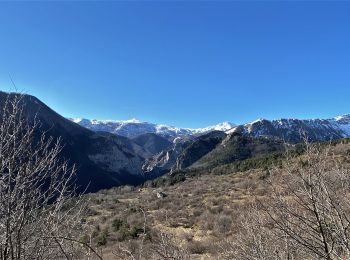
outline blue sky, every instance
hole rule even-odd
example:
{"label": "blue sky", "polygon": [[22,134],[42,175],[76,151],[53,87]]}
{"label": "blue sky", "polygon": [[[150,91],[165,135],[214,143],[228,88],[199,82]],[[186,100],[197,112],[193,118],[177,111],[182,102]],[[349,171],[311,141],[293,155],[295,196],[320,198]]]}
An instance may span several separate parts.
{"label": "blue sky", "polygon": [[350,113],[350,2],[320,1],[296,2],[264,1],[169,1],[61,2],[10,2],[0,2],[0,90],[11,90],[10,74],[19,90],[35,95],[64,116],[106,119],[127,119],[132,118],[184,127],[200,127],[224,121],[242,123],[259,118],[269,118],[293,117],[300,118],[330,117],[340,114]]}

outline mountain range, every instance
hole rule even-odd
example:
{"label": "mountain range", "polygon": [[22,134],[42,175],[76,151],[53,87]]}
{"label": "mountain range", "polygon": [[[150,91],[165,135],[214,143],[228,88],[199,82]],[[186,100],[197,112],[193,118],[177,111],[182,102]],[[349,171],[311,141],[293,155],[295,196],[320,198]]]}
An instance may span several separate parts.
{"label": "mountain range", "polygon": [[216,125],[203,128],[180,128],[166,125],[162,124],[158,124],[150,123],[134,119],[122,121],[112,120],[93,120],[78,118],[76,119],[69,119],[72,121],[84,127],[94,131],[103,131],[127,137],[134,137],[139,135],[149,133],[153,133],[165,137],[172,139],[177,137],[190,136],[196,136],[216,130],[221,131],[226,131],[231,129],[236,125],[229,122],[224,122]]}
{"label": "mountain range", "polygon": [[304,134],[311,141],[324,141],[350,137],[350,114],[347,115],[339,116],[329,119],[310,119],[306,120],[292,119],[286,119],[272,120],[260,119],[250,123],[234,127],[225,133],[232,133],[234,132],[255,137],[265,137],[276,138],[293,143],[300,142]]}
{"label": "mountain range", "polygon": [[311,141],[323,141],[347,137],[350,137],[350,114],[328,119],[309,119],[305,120],[295,119],[283,119],[275,120],[259,119],[247,124],[238,125],[228,122],[224,122],[210,127],[192,129],[190,128],[180,128],[159,124],[150,123],[134,119],[122,121],[110,120],[69,119],[72,121],[84,127],[97,132],[103,131],[118,135],[132,138],[139,135],[151,133],[168,138],[170,140],[181,137],[199,136],[214,131],[221,131],[229,134],[234,132],[255,137],[263,136],[267,137],[276,138],[290,142],[300,142],[302,132],[306,134]]}
{"label": "mountain range", "polygon": [[[147,156],[142,166],[142,171],[147,178],[153,178],[168,172],[170,173],[188,168],[209,167],[214,165],[230,163],[236,160],[240,160],[277,151],[282,152],[284,142],[294,144],[302,141],[306,136],[309,141],[326,141],[350,137],[350,114],[329,119],[311,119],[307,120],[293,119],[285,119],[273,120],[259,119],[247,124],[237,125],[227,122],[216,125],[198,129],[180,128],[144,122],[134,119],[125,121],[76,119],[71,119],[80,125],[97,132],[104,131],[129,137],[133,140],[142,139],[144,143],[137,143],[144,147],[146,142],[148,147],[163,143],[159,149],[152,149],[153,155]],[[151,140],[149,135],[154,135]],[[159,140],[154,140],[157,135]],[[255,152],[259,148],[261,152]],[[164,139],[168,140],[167,144]]]}
{"label": "mountain range", "polygon": [[[91,192],[124,184],[136,185],[166,173],[171,173],[187,169],[208,168],[218,165],[223,165],[269,154],[284,151],[284,141],[292,145],[301,141],[303,132],[312,141],[324,141],[342,138],[350,136],[350,114],[329,119],[322,119],[306,120],[290,119],[270,120],[260,119],[250,123],[239,125],[226,122],[213,126],[195,129],[174,127],[144,122],[136,120],[120,121],[110,121],[79,119],[67,119],[60,115],[34,96],[22,95],[23,113],[29,122],[35,119],[40,120],[40,129],[36,129],[38,133],[43,132],[55,138],[61,138],[64,145],[61,156],[77,166],[76,184],[81,191]],[[0,92],[0,108],[4,101],[20,94]]]}

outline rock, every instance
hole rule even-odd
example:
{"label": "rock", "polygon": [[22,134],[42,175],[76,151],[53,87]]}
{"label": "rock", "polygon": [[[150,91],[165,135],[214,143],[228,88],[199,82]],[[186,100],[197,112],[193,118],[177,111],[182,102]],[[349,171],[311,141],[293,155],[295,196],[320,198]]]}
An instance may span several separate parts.
{"label": "rock", "polygon": [[167,195],[165,193],[161,192],[157,192],[157,198],[162,199],[160,198],[165,198]]}

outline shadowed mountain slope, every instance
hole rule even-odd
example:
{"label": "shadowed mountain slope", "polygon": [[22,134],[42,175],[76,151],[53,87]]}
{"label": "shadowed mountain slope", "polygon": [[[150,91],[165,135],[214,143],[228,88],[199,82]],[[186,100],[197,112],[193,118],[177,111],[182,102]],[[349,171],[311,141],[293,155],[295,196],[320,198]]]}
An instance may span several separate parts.
{"label": "shadowed mountain slope", "polygon": [[[143,181],[141,167],[143,159],[135,150],[130,140],[126,140],[114,135],[105,135],[96,133],[78,125],[61,116],[35,97],[28,95],[21,95],[21,107],[23,104],[23,113],[28,122],[33,122],[34,118],[40,122],[40,129],[38,129],[38,135],[43,132],[48,136],[55,138],[61,138],[64,146],[61,154],[62,158],[68,159],[71,164],[75,163],[77,167],[76,184],[80,190],[86,190],[90,192],[123,184],[137,184]],[[0,92],[0,105],[2,108],[6,101],[12,99],[20,94]]]}

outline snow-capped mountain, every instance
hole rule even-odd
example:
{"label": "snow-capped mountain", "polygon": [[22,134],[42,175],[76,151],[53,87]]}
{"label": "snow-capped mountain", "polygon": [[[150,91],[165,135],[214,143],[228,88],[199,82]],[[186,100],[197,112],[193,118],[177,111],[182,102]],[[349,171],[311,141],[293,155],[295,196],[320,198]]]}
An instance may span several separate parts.
{"label": "snow-capped mountain", "polygon": [[143,134],[149,133],[153,133],[174,139],[174,138],[187,136],[198,135],[209,132],[215,130],[226,131],[236,126],[229,122],[225,122],[215,125],[203,128],[179,128],[171,126],[140,121],[141,120],[134,119],[122,121],[110,120],[100,120],[78,119],[70,119],[74,122],[84,127],[94,131],[102,131],[128,137],[134,137]]}
{"label": "snow-capped mountain", "polygon": [[295,119],[283,119],[273,120],[259,119],[249,123],[238,126],[229,122],[225,122],[215,125],[202,128],[179,128],[171,126],[146,122],[134,119],[122,121],[106,120],[72,119],[71,120],[86,128],[95,131],[103,131],[131,138],[140,135],[148,133],[153,133],[167,138],[175,142],[180,138],[198,136],[216,130],[226,132],[227,134],[234,133],[240,133],[251,136],[256,137],[262,136],[275,138],[284,140],[288,142],[299,142],[301,139],[301,133],[305,133],[311,141],[322,141],[350,137],[350,114],[328,119],[309,119],[305,120]]}
{"label": "snow-capped mountain", "polygon": [[225,132],[228,134],[233,133],[240,133],[256,137],[262,136],[282,139],[288,142],[298,142],[302,139],[301,135],[304,134],[312,141],[323,141],[337,139],[346,137],[350,137],[350,114],[348,115],[339,116],[329,119],[311,119],[307,120],[291,119],[268,120],[264,119],[259,119],[247,124],[237,126]]}

